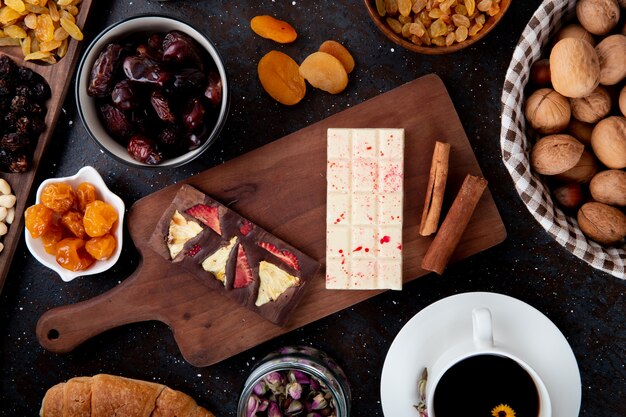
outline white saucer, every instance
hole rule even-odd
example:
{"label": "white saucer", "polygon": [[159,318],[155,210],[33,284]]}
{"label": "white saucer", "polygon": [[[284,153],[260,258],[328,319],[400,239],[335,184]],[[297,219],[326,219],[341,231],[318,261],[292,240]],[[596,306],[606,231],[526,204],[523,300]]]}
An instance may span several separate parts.
{"label": "white saucer", "polygon": [[552,415],[562,417],[578,417],[581,400],[581,383],[578,365],[572,350],[562,333],[546,316],[526,303],[505,295],[483,292],[473,292],[448,297],[432,304],[422,310],[406,323],[392,343],[386,357],[381,376],[381,403],[385,417],[418,417],[418,412],[413,406],[418,403],[417,384],[423,368],[433,364],[440,354],[452,346],[472,339],[472,309],[479,307],[488,307],[492,313],[495,345],[514,349],[513,353],[529,364],[539,374],[548,390],[552,404]]}

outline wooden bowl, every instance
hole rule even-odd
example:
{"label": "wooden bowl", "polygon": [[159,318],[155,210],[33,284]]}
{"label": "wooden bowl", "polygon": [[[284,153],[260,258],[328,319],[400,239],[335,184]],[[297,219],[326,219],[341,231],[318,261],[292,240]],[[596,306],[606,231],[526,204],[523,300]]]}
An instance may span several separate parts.
{"label": "wooden bowl", "polygon": [[511,4],[511,0],[500,0],[500,13],[487,19],[483,28],[479,31],[477,35],[473,37],[468,37],[468,39],[460,43],[456,43],[450,46],[419,46],[409,41],[405,38],[397,34],[390,28],[385,19],[378,14],[374,0],[364,0],[366,6],[369,14],[377,27],[385,36],[398,45],[406,49],[419,53],[433,55],[452,53],[467,47],[477,42],[487,35],[498,23],[502,18]]}

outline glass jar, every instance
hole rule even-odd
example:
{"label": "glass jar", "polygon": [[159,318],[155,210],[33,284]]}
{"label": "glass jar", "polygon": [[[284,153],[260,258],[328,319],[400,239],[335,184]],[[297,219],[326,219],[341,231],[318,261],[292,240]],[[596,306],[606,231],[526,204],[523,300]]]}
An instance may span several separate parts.
{"label": "glass jar", "polygon": [[282,348],[269,354],[256,365],[245,383],[244,388],[239,400],[237,417],[246,417],[248,401],[255,385],[271,372],[298,370],[316,378],[326,386],[333,397],[337,417],[349,417],[350,410],[351,393],[346,375],[333,359],[323,352],[315,348],[303,346],[292,346]]}

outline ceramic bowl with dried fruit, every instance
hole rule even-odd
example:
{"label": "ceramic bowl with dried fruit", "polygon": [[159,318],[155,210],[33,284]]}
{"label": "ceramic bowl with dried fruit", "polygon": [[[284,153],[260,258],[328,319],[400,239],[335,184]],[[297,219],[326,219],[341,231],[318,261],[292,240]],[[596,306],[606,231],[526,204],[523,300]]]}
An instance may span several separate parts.
{"label": "ceramic bowl with dried fruit", "polygon": [[229,87],[223,62],[213,43],[201,32],[187,24],[171,17],[155,16],[141,16],[128,19],[110,26],[97,36],[87,49],[79,65],[75,93],[80,116],[89,133],[99,146],[115,159],[133,167],[176,167],[191,161],[207,150],[216,139],[225,123],[229,105]]}
{"label": "ceramic bowl with dried fruit", "polygon": [[[85,166],[73,176],[50,179],[43,181],[37,190],[36,201],[36,206],[41,207],[47,189],[56,186],[70,187],[74,190],[79,189],[80,184],[90,184],[94,187],[88,187],[93,191],[90,197],[86,197],[84,203],[95,199],[102,202],[115,211],[115,220],[102,239],[94,240],[85,234],[86,244],[81,245],[80,251],[88,245],[90,240],[98,244],[94,246],[95,252],[88,248],[90,253],[101,252],[111,249],[104,260],[95,260],[90,258],[89,265],[83,270],[71,270],[61,266],[58,261],[59,255],[71,260],[72,256],[66,256],[59,253],[52,255],[49,244],[54,243],[41,236],[35,238],[29,230],[28,208],[25,214],[26,218],[25,241],[30,252],[40,263],[58,273],[63,281],[68,282],[80,276],[98,274],[111,268],[117,261],[121,253],[123,241],[123,222],[125,210],[125,205],[122,199],[109,190],[99,173],[93,167]],[[77,241],[70,231],[64,229],[66,224],[60,215],[55,215],[59,230],[65,230],[61,233],[59,242],[65,241],[72,242]],[[61,195],[50,196],[54,199],[53,204],[65,204]],[[80,211],[80,196],[78,196],[70,203]],[[101,243],[105,243],[108,248],[104,248]],[[93,206],[101,206],[98,202]],[[89,257],[88,253],[84,253],[85,257]],[[111,239],[109,242],[103,239]],[[70,215],[69,219],[74,220]]]}
{"label": "ceramic bowl with dried fruit", "polygon": [[500,21],[510,6],[511,0],[443,0],[439,1],[427,0],[365,0],[365,5],[371,18],[379,30],[394,43],[414,52],[431,55],[452,53],[467,47],[477,42],[486,36]]}
{"label": "ceramic bowl with dried fruit", "polygon": [[620,90],[626,77],[626,38],[620,16],[626,14],[625,4],[616,0],[544,0],[523,32],[506,75],[502,96],[502,125],[500,139],[503,161],[513,180],[516,190],[532,215],[553,238],[571,253],[595,267],[622,279],[626,279],[626,171],[626,120],[618,105]]}

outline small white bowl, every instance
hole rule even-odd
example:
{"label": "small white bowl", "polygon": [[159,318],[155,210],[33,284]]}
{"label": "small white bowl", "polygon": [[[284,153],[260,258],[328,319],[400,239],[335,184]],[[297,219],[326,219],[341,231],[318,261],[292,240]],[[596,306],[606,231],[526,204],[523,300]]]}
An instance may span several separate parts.
{"label": "small white bowl", "polygon": [[88,182],[95,186],[99,199],[109,204],[115,208],[118,214],[118,220],[112,232],[116,238],[117,244],[115,253],[107,260],[94,262],[90,267],[85,270],[76,272],[68,270],[60,266],[56,261],[56,257],[46,252],[41,239],[35,239],[25,228],[25,239],[27,247],[33,256],[42,264],[58,273],[64,282],[68,282],[79,276],[84,276],[96,274],[103,272],[111,268],[117,261],[121,253],[123,241],[123,223],[125,211],[125,205],[122,199],[109,190],[99,173],[92,166],[86,166],[81,169],[74,176],[49,179],[42,182],[37,191],[36,200],[36,204],[40,203],[41,195],[43,190],[48,184],[64,182],[70,185],[75,189],[83,182]]}

